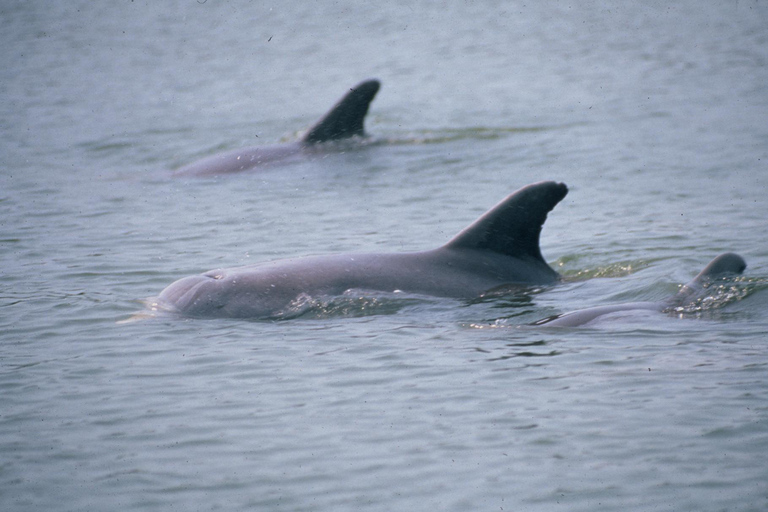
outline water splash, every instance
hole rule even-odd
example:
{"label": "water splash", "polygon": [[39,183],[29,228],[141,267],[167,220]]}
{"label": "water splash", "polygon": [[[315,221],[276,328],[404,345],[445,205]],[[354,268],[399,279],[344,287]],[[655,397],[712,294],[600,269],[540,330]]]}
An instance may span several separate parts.
{"label": "water splash", "polygon": [[738,302],[757,292],[768,288],[768,281],[761,278],[743,278],[724,278],[718,279],[706,285],[703,292],[687,303],[670,308],[664,312],[679,316],[680,318],[699,317],[718,311],[733,303]]}
{"label": "water splash", "polygon": [[397,292],[383,294],[379,292],[370,292],[355,290],[349,290],[342,295],[313,297],[307,294],[301,294],[287,306],[273,316],[276,320],[286,320],[300,318],[322,319],[333,318],[354,318],[378,315],[390,315],[397,314],[405,308],[423,304],[430,301],[430,298],[415,297]]}

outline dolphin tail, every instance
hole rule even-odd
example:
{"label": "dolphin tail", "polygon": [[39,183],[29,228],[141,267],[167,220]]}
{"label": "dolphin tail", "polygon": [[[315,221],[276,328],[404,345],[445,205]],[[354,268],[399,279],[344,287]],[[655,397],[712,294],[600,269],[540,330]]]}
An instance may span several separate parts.
{"label": "dolphin tail", "polygon": [[566,196],[568,190],[565,184],[552,182],[540,182],[522,188],[510,195],[461,232],[445,245],[446,248],[462,248],[488,250],[521,259],[537,261],[547,265],[542,256],[539,244],[541,230],[549,212]]}
{"label": "dolphin tail", "polygon": [[302,139],[304,143],[310,144],[365,135],[364,128],[364,119],[367,114],[370,105],[380,87],[380,82],[376,80],[367,80],[355,86],[323,117],[312,127]]}

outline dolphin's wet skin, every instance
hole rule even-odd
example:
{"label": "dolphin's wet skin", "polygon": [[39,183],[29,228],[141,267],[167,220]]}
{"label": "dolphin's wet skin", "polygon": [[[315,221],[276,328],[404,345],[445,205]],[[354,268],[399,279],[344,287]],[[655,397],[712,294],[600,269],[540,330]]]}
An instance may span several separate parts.
{"label": "dolphin's wet skin", "polygon": [[[547,264],[541,255],[539,238],[548,213],[566,196],[568,189],[563,183],[541,182],[524,187],[510,195],[443,246],[432,250],[409,253],[340,254],[279,260],[241,267],[218,269],[180,279],[164,289],[153,303],[161,309],[191,317],[264,319],[279,317],[298,299],[339,296],[350,290],[390,293],[399,292],[449,298],[477,298],[494,289],[553,284],[560,280],[559,274]],[[698,299],[712,281],[725,276],[742,274],[747,265],[738,254],[724,253],[714,259],[689,283],[674,296],[664,301],[617,304],[579,310],[542,319],[531,325],[553,327],[575,327],[585,325],[613,313],[628,311],[668,311]]]}
{"label": "dolphin's wet skin", "polygon": [[[559,276],[542,258],[539,246],[539,236],[548,212],[567,194],[567,186],[552,182],[542,182],[523,188],[509,196],[444,246],[430,251],[398,254],[347,254],[291,259],[227,269],[219,269],[178,280],[163,290],[157,299],[156,305],[163,309],[195,317],[270,318],[280,314],[300,297],[338,296],[349,290],[365,290],[375,292],[403,292],[441,297],[474,298],[496,288],[550,284],[559,280]],[[297,142],[269,146],[245,148],[209,157],[176,170],[173,175],[186,176],[218,175],[250,170],[289,160],[349,148],[345,144],[364,141],[367,137],[363,124],[369,108],[380,87],[380,81],[365,80],[352,88]],[[628,311],[668,311],[700,296],[707,283],[724,275],[741,273],[747,265],[737,254],[727,253],[717,257],[675,296],[664,301],[617,304],[579,310],[542,319],[531,325],[554,327],[572,327],[585,325],[613,313]]]}
{"label": "dolphin's wet skin", "polygon": [[355,86],[297,142],[268,146],[244,148],[211,156],[182,167],[174,171],[174,176],[209,176],[241,172],[308,155],[313,155],[322,150],[332,151],[339,150],[338,141],[364,140],[367,136],[364,129],[364,120],[368,112],[369,107],[380,87],[379,80],[367,80]]}
{"label": "dolphin's wet skin", "polygon": [[726,276],[742,274],[747,265],[742,257],[733,253],[724,253],[714,259],[690,282],[682,287],[678,293],[664,301],[652,302],[637,302],[602,306],[569,312],[537,321],[533,325],[556,327],[574,327],[587,325],[604,317],[618,312],[647,311],[663,312],[678,308],[699,298],[712,281]]}
{"label": "dolphin's wet skin", "polygon": [[187,316],[200,317],[267,318],[276,315],[300,296],[340,295],[351,288],[385,292],[397,291],[441,297],[474,298],[486,291],[506,285],[538,285],[556,283],[560,277],[543,259],[539,245],[540,234],[547,215],[567,194],[567,187],[562,183],[542,182],[522,188],[509,196],[440,248],[416,253],[343,254],[283,260],[236,268],[212,270],[201,275],[186,277],[173,283],[161,292],[157,300],[160,306]]}

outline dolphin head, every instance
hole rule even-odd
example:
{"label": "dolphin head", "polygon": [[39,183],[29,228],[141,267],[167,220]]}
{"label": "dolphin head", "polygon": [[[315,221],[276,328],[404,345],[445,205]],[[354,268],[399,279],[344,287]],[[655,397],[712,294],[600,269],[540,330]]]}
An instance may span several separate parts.
{"label": "dolphin head", "polygon": [[220,276],[216,271],[211,271],[205,274],[189,276],[176,281],[164,289],[157,298],[157,302],[163,309],[180,313],[190,316],[204,315],[205,311],[223,307],[222,295],[217,286]]}

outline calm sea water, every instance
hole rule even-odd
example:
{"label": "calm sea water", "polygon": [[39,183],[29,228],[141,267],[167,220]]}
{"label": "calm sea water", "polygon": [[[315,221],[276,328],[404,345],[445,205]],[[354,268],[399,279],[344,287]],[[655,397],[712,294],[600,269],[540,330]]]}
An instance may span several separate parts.
{"label": "calm sea water", "polygon": [[[755,511],[768,509],[768,200],[768,2],[758,1],[632,3],[466,2],[430,7],[407,2],[178,2],[19,2],[0,5],[0,504],[1,510],[668,510]],[[402,251],[436,248],[517,187],[547,178],[566,182],[572,191],[547,220],[541,240],[545,258],[567,278],[561,285],[481,302],[353,296],[321,302],[299,318],[278,322],[204,321],[162,316],[126,323],[148,298],[179,277],[207,270],[293,256],[348,251]],[[210,179],[171,179],[170,170],[221,150],[293,140],[355,83],[373,76],[384,84],[366,121],[368,130],[386,143],[268,170]],[[726,282],[680,318],[661,314],[628,315],[576,330],[520,327],[541,318],[587,306],[666,298],[723,250],[741,253],[750,265],[742,278]]]}

